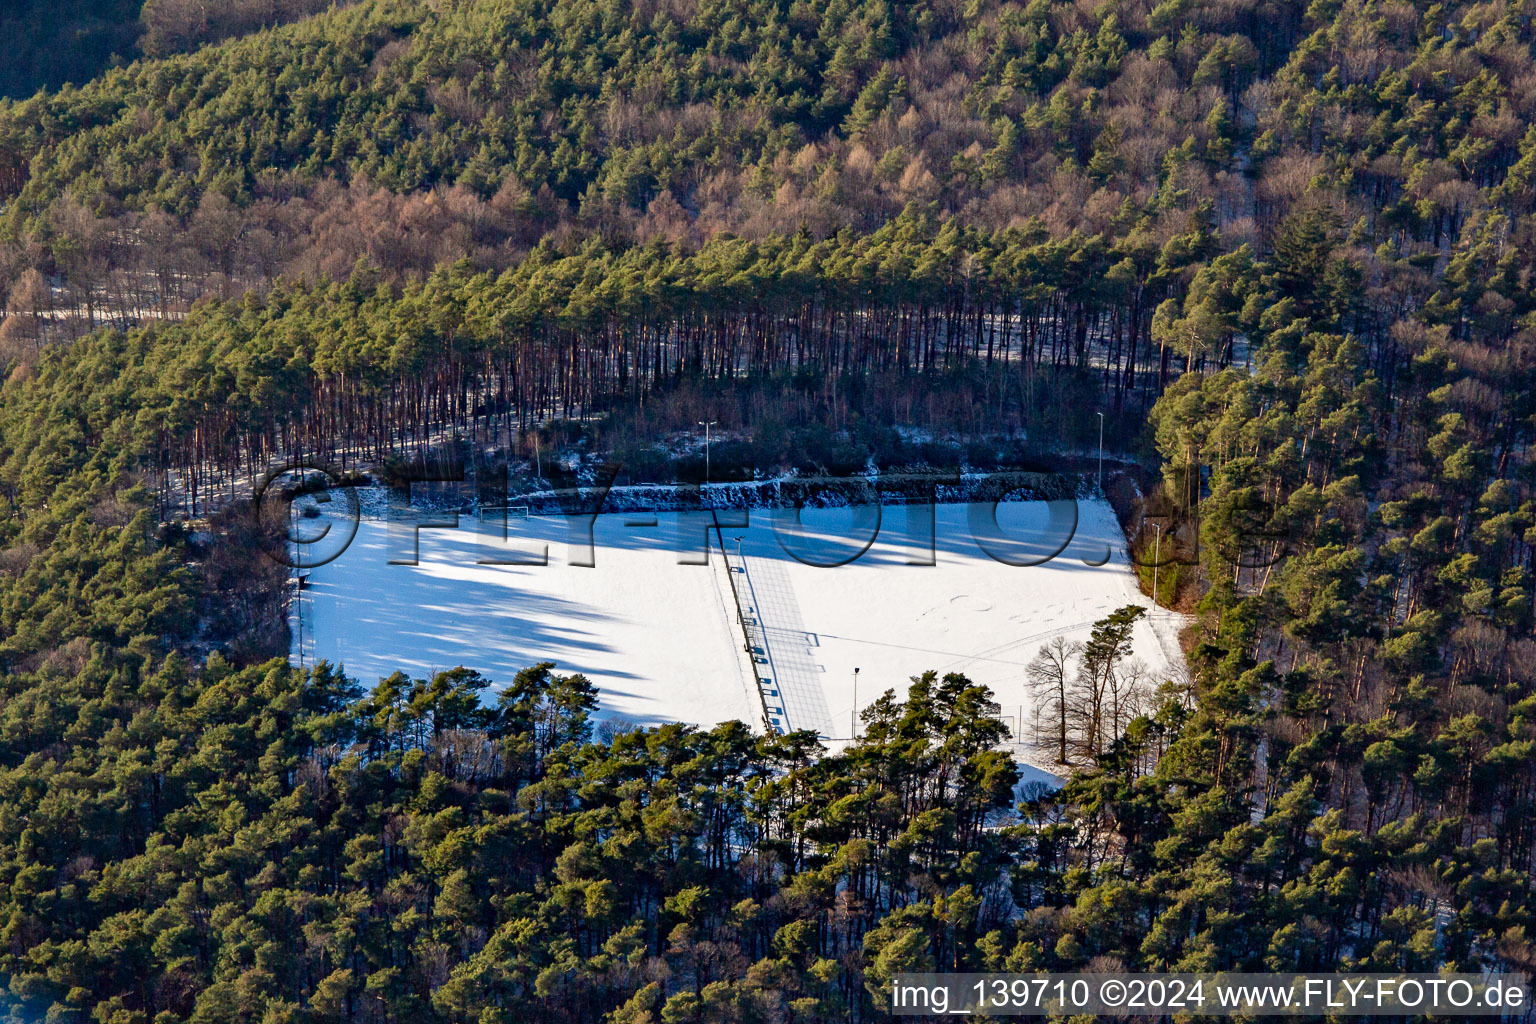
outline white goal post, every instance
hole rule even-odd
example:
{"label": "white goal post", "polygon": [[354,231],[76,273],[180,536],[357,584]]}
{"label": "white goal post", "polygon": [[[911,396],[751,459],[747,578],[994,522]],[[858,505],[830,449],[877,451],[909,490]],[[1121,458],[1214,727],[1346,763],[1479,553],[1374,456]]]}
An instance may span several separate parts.
{"label": "white goal post", "polygon": [[479,514],[482,519],[490,516],[499,516],[508,519],[530,519],[530,506],[524,505],[491,505],[479,507]]}

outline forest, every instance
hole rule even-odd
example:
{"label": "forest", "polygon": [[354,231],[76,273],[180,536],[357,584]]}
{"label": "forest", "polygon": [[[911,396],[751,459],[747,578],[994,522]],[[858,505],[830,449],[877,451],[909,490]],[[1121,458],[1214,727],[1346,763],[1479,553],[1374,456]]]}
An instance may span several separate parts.
{"label": "forest", "polygon": [[119,66],[141,55],[165,55],[289,22],[338,5],[338,0],[50,0],[11,0],[0,14],[0,38],[7,40],[7,58],[0,66],[0,97],[28,98],[41,89],[59,89],[69,84],[82,85],[110,67]]}
{"label": "forest", "polygon": [[[885,1020],[882,987],[897,970],[1514,970],[1536,969],[1536,480],[1530,456],[1536,411],[1536,27],[1519,4],[1228,0],[1060,2],[368,0],[265,14],[155,43],[151,4],[121,15],[133,40],[69,87],[43,66],[14,64],[0,119],[0,1011],[9,1022],[784,1022]],[[244,498],[273,461],[308,458],[346,470],[576,438],[635,466],[665,434],[707,417],[752,443],[748,471],[914,465],[936,453],[902,441],[899,426],[958,440],[972,468],[1000,436],[1033,461],[1069,463],[1087,444],[1104,412],[1119,494],[1137,481],[1129,541],[1151,589],[1149,523],[1157,523],[1158,601],[1188,613],[1189,680],[1170,682],[1123,718],[1080,694],[1113,692],[1121,617],[1104,620],[1080,649],[1042,649],[1033,668],[1070,780],[1018,802],[993,696],[960,675],[926,675],[869,708],[859,743],[831,753],[806,734],[760,737],[744,726],[600,729],[592,684],[546,663],[497,681],[464,670],[363,681],[285,661],[284,569],[266,558]]]}

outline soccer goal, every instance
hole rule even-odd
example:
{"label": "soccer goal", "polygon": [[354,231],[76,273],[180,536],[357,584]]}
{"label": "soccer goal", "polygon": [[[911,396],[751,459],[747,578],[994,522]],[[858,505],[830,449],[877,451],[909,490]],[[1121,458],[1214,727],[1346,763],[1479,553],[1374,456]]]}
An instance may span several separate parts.
{"label": "soccer goal", "polygon": [[526,520],[530,518],[530,507],[526,505],[494,505],[490,506],[481,506],[479,512],[480,518],[485,519],[501,518],[508,519],[521,519]]}

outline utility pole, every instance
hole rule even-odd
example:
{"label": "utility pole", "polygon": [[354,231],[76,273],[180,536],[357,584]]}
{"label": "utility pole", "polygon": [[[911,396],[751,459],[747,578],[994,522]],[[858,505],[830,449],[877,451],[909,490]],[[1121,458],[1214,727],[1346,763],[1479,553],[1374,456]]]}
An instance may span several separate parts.
{"label": "utility pole", "polygon": [[858,710],[857,689],[857,684],[858,676],[860,671],[859,667],[855,667],[853,671],[853,703],[850,715],[850,730],[851,742],[856,741],[857,735],[857,714]]}
{"label": "utility pole", "polygon": [[1154,523],[1155,535],[1154,574],[1154,585],[1153,589],[1154,613],[1158,605],[1158,572],[1160,560],[1160,545],[1161,523]]}
{"label": "utility pole", "polygon": [[710,470],[710,428],[718,423],[718,421],[697,421],[698,424],[705,427],[706,435],[706,469],[704,480],[706,484],[709,482]]}
{"label": "utility pole", "polygon": [[1097,413],[1099,420],[1099,442],[1098,465],[1098,486],[1102,494],[1102,480],[1103,460],[1104,454],[1103,447],[1104,413],[1101,411]]}

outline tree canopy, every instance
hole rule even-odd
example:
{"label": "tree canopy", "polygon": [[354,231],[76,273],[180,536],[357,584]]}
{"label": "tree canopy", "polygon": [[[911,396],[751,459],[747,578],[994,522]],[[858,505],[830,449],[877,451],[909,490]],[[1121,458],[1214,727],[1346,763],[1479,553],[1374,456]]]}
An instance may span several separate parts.
{"label": "tree canopy", "polygon": [[[120,15],[162,27],[160,41],[68,89],[57,78],[112,63],[83,42],[58,73],[31,64],[0,122],[0,1008],[13,1021],[811,1021],[878,1019],[882,984],[898,970],[1528,970],[1536,965],[1530,873],[1536,865],[1536,482],[1530,455],[1536,421],[1536,140],[1531,18],[1508,3],[1051,2],[367,0],[193,25],[169,2]],[[745,726],[597,729],[591,682],[547,664],[499,681],[464,670],[370,681],[287,664],[282,580],[241,497],[273,460],[300,458],[382,470],[449,450],[528,452],[562,428],[634,462],[657,430],[709,417],[741,437],[721,459],[798,469],[997,459],[1000,442],[1073,465],[1101,413],[1126,472],[1109,479],[1146,592],[1187,613],[1188,680],[1139,680],[1123,655],[1131,608],[1032,662],[1054,749],[1072,776],[1060,793],[1019,792],[992,696],[960,675],[925,675],[870,706],[859,743],[831,754],[806,735],[756,737]],[[954,449],[905,438],[898,426],[953,435]]]}

